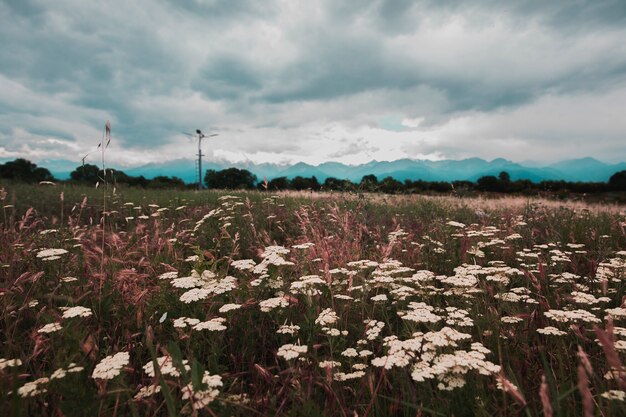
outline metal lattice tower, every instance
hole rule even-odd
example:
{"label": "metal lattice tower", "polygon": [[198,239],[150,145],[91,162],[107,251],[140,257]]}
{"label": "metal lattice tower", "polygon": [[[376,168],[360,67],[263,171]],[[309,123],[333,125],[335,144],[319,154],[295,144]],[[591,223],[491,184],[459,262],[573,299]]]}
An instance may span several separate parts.
{"label": "metal lattice tower", "polygon": [[198,150],[195,171],[196,171],[197,187],[198,191],[203,189],[202,180],[202,157],[203,156],[201,149],[201,145],[202,139],[212,137],[218,136],[217,133],[205,135],[200,129],[196,129],[196,134],[194,135],[189,133],[183,132],[186,135],[193,137],[197,137],[198,141]]}

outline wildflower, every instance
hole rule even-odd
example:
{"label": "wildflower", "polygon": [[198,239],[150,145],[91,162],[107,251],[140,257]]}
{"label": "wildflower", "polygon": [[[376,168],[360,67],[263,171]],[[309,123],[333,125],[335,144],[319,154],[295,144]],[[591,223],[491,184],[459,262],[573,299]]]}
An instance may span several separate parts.
{"label": "wildflower", "polygon": [[192,302],[201,300],[207,298],[211,292],[209,290],[202,288],[194,288],[186,292],[181,295],[180,300],[181,301],[188,304]]}
{"label": "wildflower", "polygon": [[604,311],[607,313],[607,317],[611,317],[613,319],[621,319],[626,318],[626,308],[618,307],[617,308],[607,309]]}
{"label": "wildflower", "polygon": [[367,328],[366,331],[366,340],[375,340],[378,336],[384,327],[385,323],[381,321],[371,320],[368,319],[363,321]]}
{"label": "wildflower", "polygon": [[323,326],[336,323],[339,319],[337,315],[331,308],[326,308],[328,309],[323,310],[315,320],[315,324],[319,324]]}
{"label": "wildflower", "polygon": [[178,277],[178,272],[176,271],[169,271],[159,275],[158,279],[163,280],[170,280],[174,279]]}
{"label": "wildflower", "polygon": [[61,379],[65,377],[68,373],[73,373],[80,372],[84,370],[84,367],[76,365],[75,363],[70,363],[67,368],[60,368],[54,371],[50,378],[51,380],[56,379]]}
{"label": "wildflower", "polygon": [[503,316],[505,317],[501,317],[501,322],[509,324],[515,324],[519,323],[523,321],[524,320],[518,317],[508,316]]}
{"label": "wildflower", "polygon": [[354,379],[358,379],[364,376],[366,372],[358,370],[351,373],[346,373],[340,372],[336,373],[333,375],[333,379],[337,381],[344,381]]}
{"label": "wildflower", "polygon": [[408,311],[401,311],[397,313],[402,319],[411,321],[419,323],[435,323],[443,319],[437,315],[432,313],[434,309],[433,307],[421,302],[410,302],[408,306],[411,309]]}
{"label": "wildflower", "polygon": [[452,227],[459,228],[465,228],[466,226],[465,224],[458,222],[454,221],[450,221],[446,223],[446,224]]}
{"label": "wildflower", "polygon": [[307,249],[313,246],[315,246],[315,244],[310,242],[306,242],[306,243],[295,245],[292,246],[292,248],[297,249]]}
{"label": "wildflower", "polygon": [[615,400],[623,402],[626,400],[626,392],[625,392],[621,390],[610,390],[601,394],[602,397],[605,398],[609,400]]}
{"label": "wildflower", "polygon": [[336,368],[341,366],[341,362],[326,360],[324,361],[320,361],[319,363],[319,367],[322,368]]}
{"label": "wildflower", "polygon": [[37,253],[36,257],[41,259],[44,261],[49,261],[53,260],[60,259],[60,256],[68,253],[68,251],[64,249],[57,249],[51,248],[53,249],[45,249],[41,250]]}
{"label": "wildflower", "polygon": [[22,386],[23,387],[18,388],[18,395],[23,398],[32,397],[37,395],[42,394],[47,392],[47,388],[43,386],[49,382],[49,378],[44,377],[27,383]]}
{"label": "wildflower", "polygon": [[567,334],[566,332],[560,330],[555,327],[550,326],[546,326],[546,327],[537,329],[537,332],[544,335],[563,336]]}
{"label": "wildflower", "polygon": [[358,356],[358,352],[353,348],[348,348],[341,353],[342,356],[349,357],[356,357]]}
{"label": "wildflower", "polygon": [[202,387],[194,387],[193,383],[189,384],[182,389],[182,400],[191,400],[192,407],[195,411],[207,407],[219,394],[219,390],[216,388],[224,385],[219,375],[211,375],[209,372],[205,371],[201,383]]}
{"label": "wildflower", "polygon": [[202,285],[202,280],[198,277],[190,276],[186,276],[188,277],[173,278],[170,283],[171,283],[173,287],[186,289],[198,287]]}
{"label": "wildflower", "polygon": [[200,323],[199,319],[183,317],[182,317],[175,319],[173,323],[173,327],[178,328],[187,328],[185,327],[190,326],[192,327]]}
{"label": "wildflower", "polygon": [[[175,377],[180,377],[180,371],[175,367],[173,362],[170,356],[163,356],[156,359],[156,360],[160,374],[163,375],[169,375]],[[150,361],[143,366],[144,371],[150,378],[155,376],[154,362]],[[188,365],[188,360],[184,359],[182,363],[185,369],[188,371],[192,368]]]}
{"label": "wildflower", "polygon": [[22,361],[19,359],[6,359],[0,358],[0,371],[8,367],[16,367],[22,365]]}
{"label": "wildflower", "polygon": [[63,310],[62,318],[66,319],[76,317],[88,317],[92,315],[91,309],[85,307],[79,306],[72,307],[61,307],[62,312]]}
{"label": "wildflower", "polygon": [[140,389],[134,397],[134,399],[144,399],[149,397],[161,391],[161,386],[159,385],[148,385],[150,386],[145,386]]}
{"label": "wildflower", "polygon": [[370,298],[372,301],[377,302],[383,302],[388,300],[388,298],[386,294],[380,294]]}
{"label": "wildflower", "polygon": [[552,309],[545,312],[546,317],[547,317],[558,322],[578,322],[580,321],[588,323],[599,323],[602,321],[596,317],[591,313],[582,309],[566,311],[562,310]]}
{"label": "wildflower", "polygon": [[264,312],[268,312],[276,308],[281,307],[285,307],[289,306],[289,300],[284,297],[276,297],[261,301],[259,304],[260,309]]}
{"label": "wildflower", "polygon": [[290,334],[292,335],[296,333],[300,330],[300,326],[291,324],[291,325],[281,325],[277,331],[278,334]]}
{"label": "wildflower", "polygon": [[222,331],[228,329],[223,323],[227,320],[223,318],[219,317],[207,321],[201,322],[193,326],[193,329],[197,331],[203,330],[214,331]]}
{"label": "wildflower", "polygon": [[242,307],[240,304],[236,304],[232,303],[230,304],[226,304],[219,308],[221,309],[217,310],[221,313],[225,313],[234,310],[236,310]]}
{"label": "wildflower", "polygon": [[308,346],[304,345],[305,346],[290,344],[285,344],[278,349],[277,355],[282,357],[286,360],[290,360],[298,357],[302,354],[306,353],[308,350]]}
{"label": "wildflower", "polygon": [[122,368],[129,363],[130,356],[128,352],[119,352],[114,355],[106,357],[99,362],[94,369],[92,374],[92,378],[97,379],[111,379],[120,374]]}
{"label": "wildflower", "polygon": [[240,270],[244,270],[251,271],[256,266],[256,262],[254,260],[250,259],[243,259],[241,260],[236,260],[231,262],[230,266],[231,266],[236,269]]}
{"label": "wildflower", "polygon": [[52,333],[58,331],[62,328],[60,322],[55,322],[53,323],[49,323],[45,325],[36,332],[40,333]]}

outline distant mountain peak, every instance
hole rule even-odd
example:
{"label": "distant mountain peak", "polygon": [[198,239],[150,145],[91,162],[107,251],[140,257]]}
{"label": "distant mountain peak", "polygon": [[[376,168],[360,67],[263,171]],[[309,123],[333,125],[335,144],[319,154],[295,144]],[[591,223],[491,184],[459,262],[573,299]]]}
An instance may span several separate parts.
{"label": "distant mountain peak", "polygon": [[[553,180],[580,181],[606,181],[616,172],[626,169],[626,163],[608,164],[591,157],[586,157],[561,161],[553,164],[529,163],[520,163],[501,158],[496,158],[490,161],[475,157],[459,160],[442,160],[436,161],[405,158],[393,161],[382,161],[374,160],[358,165],[349,165],[334,161],[325,162],[315,166],[301,161],[291,165],[271,163],[254,164],[251,160],[244,163],[232,163],[225,161],[204,161],[203,168],[218,170],[233,167],[249,170],[259,178],[273,178],[284,176],[291,178],[296,176],[309,177],[314,176],[321,182],[330,177],[358,182],[366,175],[375,175],[380,180],[388,176],[401,180],[409,179],[413,180],[440,181],[468,180],[473,181],[485,175],[497,175],[503,171],[508,172],[513,180],[520,179],[528,179],[532,181]],[[139,167],[120,169],[130,175],[137,176],[142,175],[148,178],[164,175],[178,177],[189,183],[196,181],[195,161],[191,159],[177,159],[165,161],[149,163]],[[58,179],[65,179],[81,163],[67,160],[42,160],[36,164],[49,169]]]}

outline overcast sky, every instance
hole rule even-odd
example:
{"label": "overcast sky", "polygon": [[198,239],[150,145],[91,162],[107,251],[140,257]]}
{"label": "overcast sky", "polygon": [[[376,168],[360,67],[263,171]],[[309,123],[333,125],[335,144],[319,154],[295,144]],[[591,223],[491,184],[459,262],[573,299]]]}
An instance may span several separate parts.
{"label": "overcast sky", "polygon": [[352,164],[401,158],[454,159],[474,157],[546,162],[588,156],[609,162],[626,161],[626,0],[450,1],[358,0],[298,1],[172,0],[166,1],[0,0],[0,158],[63,159],[79,161],[99,143],[106,120],[111,121],[113,138],[108,159],[119,167],[169,159],[193,157],[196,145],[180,132],[199,129],[220,134],[204,146],[208,158],[235,161],[319,163],[330,160]]}

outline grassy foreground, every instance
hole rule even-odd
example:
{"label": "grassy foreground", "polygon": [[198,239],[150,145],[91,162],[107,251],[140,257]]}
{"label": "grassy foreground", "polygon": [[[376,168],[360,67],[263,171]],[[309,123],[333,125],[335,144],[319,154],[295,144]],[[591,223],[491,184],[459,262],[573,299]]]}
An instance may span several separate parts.
{"label": "grassy foreground", "polygon": [[497,200],[345,195],[155,191],[46,187],[3,184],[0,232],[0,407],[3,415],[90,416],[217,415],[369,416],[388,415],[483,415],[626,416],[626,308],[621,307],[626,287],[626,213],[623,207],[571,205],[511,198]]}

